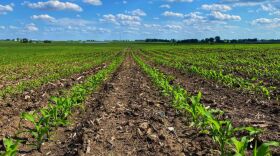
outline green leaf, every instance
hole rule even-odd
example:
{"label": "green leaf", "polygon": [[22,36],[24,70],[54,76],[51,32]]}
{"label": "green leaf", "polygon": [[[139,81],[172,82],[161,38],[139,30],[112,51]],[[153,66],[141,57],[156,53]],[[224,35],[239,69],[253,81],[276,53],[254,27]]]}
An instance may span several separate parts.
{"label": "green leaf", "polygon": [[279,142],[271,141],[272,142],[263,143],[259,148],[258,146],[257,150],[255,146],[254,152],[254,156],[265,156],[270,155],[270,148],[268,147],[272,146],[279,147],[280,145],[280,143]]}
{"label": "green leaf", "polygon": [[3,140],[5,148],[5,152],[0,154],[2,155],[0,156],[16,156],[16,155],[18,151],[18,145],[20,141],[18,140],[16,140],[16,141],[10,138],[4,138]]}
{"label": "green leaf", "polygon": [[21,114],[21,117],[24,119],[33,123],[35,123],[35,119],[34,114],[30,114],[25,112]]}

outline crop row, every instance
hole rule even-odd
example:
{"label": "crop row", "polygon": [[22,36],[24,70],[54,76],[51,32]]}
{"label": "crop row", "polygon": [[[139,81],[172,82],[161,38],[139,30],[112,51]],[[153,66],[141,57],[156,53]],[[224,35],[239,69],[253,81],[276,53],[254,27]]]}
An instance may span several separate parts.
{"label": "crop row", "polygon": [[150,50],[149,48],[146,50],[152,51],[163,54],[167,56],[170,56],[178,58],[184,58],[183,63],[190,65],[194,65],[198,67],[202,67],[206,69],[210,69],[214,70],[221,71],[226,74],[232,74],[238,76],[242,76],[243,78],[267,81],[267,80],[276,79],[280,80],[280,72],[279,70],[280,64],[278,60],[280,59],[279,50],[275,48],[271,47],[270,48],[258,46],[257,45],[253,48],[247,47],[229,47],[231,46],[215,48],[211,49],[210,46],[205,49],[203,46],[194,48],[181,47],[171,48],[164,48],[154,49]]}
{"label": "crop row", "polygon": [[[25,120],[30,123],[31,126],[27,128],[20,126],[19,130],[15,138],[19,138],[18,136],[22,135],[27,136],[32,136],[32,141],[29,141],[28,144],[33,146],[40,151],[43,143],[49,139],[51,134],[50,132],[54,130],[60,126],[66,126],[69,124],[68,117],[73,113],[74,108],[81,107],[84,102],[89,94],[90,94],[108,78],[110,74],[116,70],[119,66],[123,60],[123,53],[120,53],[112,62],[111,64],[94,75],[89,77],[83,84],[79,84],[73,87],[68,94],[64,97],[52,97],[53,103],[48,104],[48,106],[37,111],[27,113],[25,112],[21,114],[21,119]],[[13,156],[17,154],[19,146],[23,141],[19,139],[5,138],[3,140],[5,147],[5,151],[3,151],[1,155],[6,156]]]}
{"label": "crop row", "polygon": [[[241,51],[226,51],[226,53],[223,49],[218,52],[213,52],[209,51],[196,53],[198,51],[188,52],[178,52],[180,51],[172,52],[166,52],[171,55],[185,58],[185,64],[191,64],[208,69],[213,69],[222,71],[229,74],[234,74],[243,76],[247,78],[251,79],[255,77],[262,79],[273,78],[280,79],[279,74],[279,70],[277,70],[280,64],[277,60],[279,60],[279,55],[277,51],[273,51],[269,50],[264,53],[261,51],[252,50],[250,51],[239,50]],[[198,61],[202,59],[204,61]]]}
{"label": "crop row", "polygon": [[[270,146],[280,146],[279,142],[268,142],[258,145],[256,139],[261,130],[250,126],[246,127],[234,127],[230,120],[222,119],[220,117],[223,113],[223,111],[210,108],[203,105],[200,101],[202,95],[200,92],[197,96],[192,96],[188,95],[186,91],[182,88],[180,86],[170,85],[170,77],[165,75],[158,70],[153,68],[146,64],[137,56],[133,55],[134,59],[140,66],[146,74],[150,76],[154,83],[162,90],[163,94],[171,97],[173,101],[173,107],[186,113],[191,116],[192,120],[192,125],[199,129],[200,133],[204,133],[210,135],[212,139],[219,147],[222,156],[234,155],[239,156],[243,156],[246,154],[249,144],[253,144],[253,156],[265,156],[270,154]],[[240,135],[242,134],[248,134],[246,135]]]}
{"label": "crop row", "polygon": [[[60,54],[63,56],[57,56],[53,55],[52,57],[44,57],[45,60],[40,60],[40,62],[35,63],[31,62],[27,63],[23,63],[23,67],[18,66],[17,68],[15,64],[6,66],[2,66],[1,71],[6,70],[10,73],[1,73],[2,75],[9,76],[9,75],[18,76],[20,75],[21,78],[18,77],[17,80],[8,81],[7,78],[5,81],[4,77],[1,78],[2,82],[0,82],[0,98],[9,95],[14,94],[21,93],[28,89],[28,90],[33,89],[46,83],[52,81],[66,77],[75,73],[79,73],[113,58],[117,53],[112,51],[107,53],[103,52],[96,52],[84,54],[80,53],[72,54],[73,55],[67,54]],[[10,70],[11,67],[14,67],[16,71]],[[37,57],[30,59],[31,61]],[[70,55],[71,57],[65,55]],[[33,61],[36,62],[36,60]]]}
{"label": "crop row", "polygon": [[260,83],[254,83],[251,81],[247,79],[245,79],[241,77],[230,74],[225,74],[221,71],[218,71],[210,69],[206,69],[202,67],[198,67],[194,65],[190,65],[186,64],[182,61],[184,58],[169,57],[162,55],[158,53],[148,52],[144,52],[142,51],[141,55],[150,60],[151,60],[157,64],[165,66],[174,68],[188,73],[192,73],[200,75],[208,79],[212,79],[220,82],[228,86],[234,87],[241,88],[248,91],[260,93],[269,98],[271,97],[271,93],[277,88],[272,86],[268,87],[265,86]]}

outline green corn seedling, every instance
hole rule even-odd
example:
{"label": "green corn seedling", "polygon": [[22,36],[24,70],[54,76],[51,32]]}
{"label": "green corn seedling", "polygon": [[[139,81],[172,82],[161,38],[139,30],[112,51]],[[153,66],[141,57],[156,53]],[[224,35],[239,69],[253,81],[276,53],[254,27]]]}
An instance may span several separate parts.
{"label": "green corn seedling", "polygon": [[87,92],[86,89],[85,89],[81,87],[76,87],[78,88],[74,88],[73,91],[72,100],[76,103],[81,103],[85,100],[85,96]]}
{"label": "green corn seedling", "polygon": [[255,143],[255,146],[253,152],[253,156],[271,156],[270,151],[270,146],[280,147],[278,146],[280,146],[280,143],[278,142],[273,141],[265,143],[261,144],[258,148],[257,145],[257,143]]}
{"label": "green corn seedling", "polygon": [[245,137],[242,137],[240,141],[235,137],[231,138],[231,144],[234,145],[233,149],[235,153],[234,156],[245,156],[245,153],[248,146],[248,144],[250,140],[249,141],[248,137],[244,136]]}
{"label": "green corn seedling", "polygon": [[0,154],[2,156],[16,156],[16,155],[18,152],[18,148],[20,141],[21,140],[16,140],[9,138],[4,138],[3,141],[5,147],[5,151],[1,153]]}
{"label": "green corn seedling", "polygon": [[193,120],[193,121],[196,125],[197,123],[198,125],[199,119],[201,116],[202,110],[200,110],[202,106],[201,107],[200,100],[202,96],[201,92],[199,92],[197,96],[192,96],[191,99],[191,110],[190,112],[192,116]]}
{"label": "green corn seedling", "polygon": [[55,102],[55,107],[54,109],[56,113],[56,118],[58,119],[67,120],[68,116],[71,115],[72,109],[74,106],[74,105],[71,98],[59,98],[55,97],[51,99]]}
{"label": "green corn seedling", "polygon": [[[21,114],[21,118],[30,122],[33,124],[33,128],[27,130],[22,132],[26,132],[30,134],[34,137],[35,141],[32,145],[36,146],[37,150],[41,151],[41,146],[44,141],[47,140],[48,135],[49,137],[49,132],[51,127],[50,126],[49,119],[48,117],[50,116],[43,116],[41,117],[38,113],[34,112],[32,113],[23,113]],[[45,118],[46,117],[48,118]]]}
{"label": "green corn seedling", "polygon": [[63,126],[67,125],[68,122],[67,121],[65,118],[61,118],[58,113],[59,113],[59,108],[55,105],[53,105],[49,104],[48,108],[44,109],[41,109],[41,115],[45,117],[46,119],[48,116],[50,126],[53,127],[57,127],[62,125]]}

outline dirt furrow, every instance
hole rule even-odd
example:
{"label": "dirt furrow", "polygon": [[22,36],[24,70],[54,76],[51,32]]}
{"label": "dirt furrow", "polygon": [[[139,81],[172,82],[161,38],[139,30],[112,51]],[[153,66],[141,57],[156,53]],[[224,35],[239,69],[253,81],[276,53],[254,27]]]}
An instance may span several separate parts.
{"label": "dirt furrow", "polygon": [[233,121],[235,125],[248,125],[259,127],[263,129],[264,133],[259,138],[264,141],[270,140],[280,141],[280,105],[279,101],[273,100],[268,100],[253,94],[246,93],[244,92],[220,85],[216,82],[209,80],[205,79],[195,75],[182,72],[172,68],[156,65],[151,62],[148,63],[156,67],[166,74],[171,75],[175,77],[174,83],[179,84],[185,88],[190,94],[194,95],[201,91],[203,95],[202,103],[213,108],[218,108],[225,111],[227,117]]}
{"label": "dirt furrow", "polygon": [[30,90],[23,93],[24,94],[16,95],[0,100],[0,141],[4,137],[13,135],[18,128],[20,120],[19,116],[21,112],[26,112],[38,109],[47,105],[49,100],[51,96],[59,96],[63,94],[63,90],[70,88],[76,84],[81,83],[90,75],[95,73],[102,68],[106,67],[106,63],[99,65],[81,73],[75,74],[68,78],[61,79],[44,85],[34,90]]}
{"label": "dirt furrow", "polygon": [[161,96],[159,91],[154,87],[148,77],[141,72],[139,67],[134,62],[131,57],[128,57],[118,70],[99,92],[93,95],[86,103],[86,111],[82,114],[78,115],[80,119],[76,117],[74,125],[59,131],[55,137],[57,141],[44,147],[44,151],[50,155],[194,155],[211,155],[213,147],[211,140],[208,136],[198,134],[196,130],[188,126],[187,118],[170,107],[170,101],[168,98]]}

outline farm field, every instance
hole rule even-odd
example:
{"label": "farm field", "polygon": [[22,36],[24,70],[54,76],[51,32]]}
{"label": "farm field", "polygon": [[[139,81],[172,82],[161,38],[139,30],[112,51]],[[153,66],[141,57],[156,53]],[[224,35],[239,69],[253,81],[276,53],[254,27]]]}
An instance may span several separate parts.
{"label": "farm field", "polygon": [[127,43],[89,44],[71,43],[28,44],[5,42],[0,42],[0,150],[3,155],[151,155],[250,155],[258,156],[265,155],[280,155],[280,44],[241,44],[219,45],[199,44],[195,45]]}

